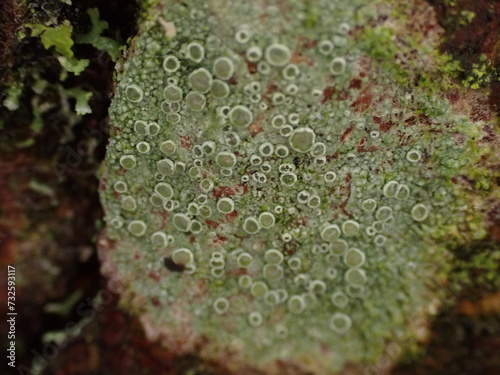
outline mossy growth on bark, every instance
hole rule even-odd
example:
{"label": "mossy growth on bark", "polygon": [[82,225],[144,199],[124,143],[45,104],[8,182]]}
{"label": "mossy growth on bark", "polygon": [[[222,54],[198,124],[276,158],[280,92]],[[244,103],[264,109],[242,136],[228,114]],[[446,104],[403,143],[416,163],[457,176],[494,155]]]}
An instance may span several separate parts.
{"label": "mossy growth on bark", "polygon": [[[106,4],[92,7],[90,2],[75,2],[59,0],[37,1],[9,1],[3,5],[2,11],[5,21],[0,29],[3,34],[0,56],[0,129],[5,130],[7,135],[0,142],[0,152],[9,152],[34,146],[48,131],[62,145],[67,145],[70,131],[82,123],[82,116],[91,114],[93,109],[102,120],[109,104],[106,84],[110,81],[115,62],[121,55],[127,38],[134,33],[135,2],[131,1],[122,2],[119,6],[110,1]],[[103,19],[103,11],[106,18],[110,19],[110,12],[118,16],[109,23]],[[57,134],[62,128],[65,134],[61,136]],[[103,112],[101,102],[106,102]]]}
{"label": "mossy growth on bark", "polygon": [[[318,373],[334,373],[350,362],[377,364],[388,350],[399,353],[404,342],[407,350],[418,338],[418,324],[432,312],[441,294],[438,286],[450,269],[448,245],[485,237],[480,215],[455,178],[472,172],[487,149],[479,147],[484,123],[457,113],[449,101],[436,93],[440,83],[431,81],[450,66],[431,45],[412,51],[417,42],[400,50],[391,30],[378,27],[376,20],[388,5],[366,1],[212,1],[203,2],[160,1],[150,9],[119,71],[116,94],[110,109],[112,132],[102,177],[101,197],[106,213],[106,238],[102,242],[103,273],[122,286],[123,304],[140,316],[148,332],[168,349],[180,353],[198,352],[204,358],[224,358],[230,368],[256,368],[273,374],[288,366]],[[444,76],[441,85],[448,88],[453,79]],[[404,24],[403,18],[389,12],[389,16]]]}

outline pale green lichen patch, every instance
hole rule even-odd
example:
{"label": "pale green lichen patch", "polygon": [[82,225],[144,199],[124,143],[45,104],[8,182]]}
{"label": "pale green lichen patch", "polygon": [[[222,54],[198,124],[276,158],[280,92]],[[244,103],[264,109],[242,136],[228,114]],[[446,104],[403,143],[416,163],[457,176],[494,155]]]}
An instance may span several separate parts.
{"label": "pale green lichen patch", "polygon": [[406,335],[405,321],[416,319],[433,296],[428,288],[447,259],[435,240],[447,235],[446,227],[464,220],[463,203],[449,179],[478,156],[471,146],[478,126],[452,112],[447,102],[417,89],[409,91],[382,70],[372,69],[350,33],[354,28],[369,27],[357,9],[369,14],[369,1],[319,1],[313,6],[301,1],[277,2],[213,1],[186,7],[181,2],[169,1],[161,17],[175,26],[175,37],[167,36],[156,12],[134,43],[134,52],[125,63],[110,114],[115,130],[108,148],[103,196],[109,235],[117,244],[109,259],[122,274],[133,279],[129,291],[145,299],[139,311],[154,318],[156,328],[168,328],[164,344],[173,348],[179,339],[189,351],[201,337],[208,338],[206,353],[230,352],[259,368],[282,358],[325,373],[342,367],[346,361],[377,362],[387,341]]}

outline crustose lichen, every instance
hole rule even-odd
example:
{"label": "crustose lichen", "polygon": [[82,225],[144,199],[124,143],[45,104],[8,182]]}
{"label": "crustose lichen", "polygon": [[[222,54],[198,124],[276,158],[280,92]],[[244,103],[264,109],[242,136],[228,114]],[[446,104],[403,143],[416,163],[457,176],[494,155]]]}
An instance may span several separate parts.
{"label": "crustose lichen", "polygon": [[[223,353],[261,368],[282,358],[321,372],[340,368],[347,361],[377,362],[387,340],[397,340],[408,332],[404,323],[426,306],[432,296],[425,283],[436,278],[435,258],[442,252],[432,239],[436,229],[463,219],[455,209],[456,194],[447,177],[464,165],[475,126],[471,122],[469,134],[459,133],[464,141],[453,140],[460,120],[444,101],[399,86],[382,70],[367,67],[365,54],[357,47],[352,32],[364,24],[356,10],[367,8],[367,1],[318,1],[316,6],[323,10],[311,28],[303,19],[310,6],[301,1],[278,2],[210,1],[200,6],[169,2],[161,17],[176,26],[174,38],[167,37],[156,13],[135,41],[119,81],[110,116],[115,130],[108,149],[102,196],[106,210],[108,236],[117,242],[107,260],[131,280],[127,292],[140,297],[139,309],[151,326],[165,333],[163,342],[172,349],[182,340],[182,351],[189,351],[203,341],[205,356]],[[431,103],[435,108],[432,124],[424,124],[416,114]]]}

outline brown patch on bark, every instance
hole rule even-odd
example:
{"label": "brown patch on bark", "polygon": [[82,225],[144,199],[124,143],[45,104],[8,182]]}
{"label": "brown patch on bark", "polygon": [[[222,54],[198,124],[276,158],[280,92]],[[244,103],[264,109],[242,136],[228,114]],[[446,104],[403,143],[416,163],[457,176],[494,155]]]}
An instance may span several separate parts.
{"label": "brown patch on bark", "polygon": [[296,242],[292,241],[291,241],[287,243],[284,243],[283,248],[283,254],[290,256],[294,254],[295,254],[296,251],[298,246]]}
{"label": "brown patch on bark", "polygon": [[299,36],[299,50],[308,49],[314,48],[317,44],[319,42],[315,39],[308,39],[302,36]]}
{"label": "brown patch on bark", "polygon": [[354,78],[356,79],[352,79],[350,83],[349,88],[354,89],[360,89],[362,86],[362,80],[358,78]]}
{"label": "brown patch on bark", "polygon": [[353,125],[350,125],[348,129],[346,129],[342,135],[341,134],[340,140],[342,143],[346,141],[348,139],[354,128]]}
{"label": "brown patch on bark", "polygon": [[159,273],[154,271],[150,271],[148,275],[149,278],[157,282],[161,281],[160,280],[160,275]]}
{"label": "brown patch on bark", "polygon": [[181,143],[181,147],[185,148],[185,149],[189,150],[191,149],[193,145],[192,144],[191,138],[188,136],[180,136]]}
{"label": "brown patch on bark", "polygon": [[348,173],[344,179],[345,184],[341,188],[342,192],[342,196],[346,197],[342,202],[339,207],[342,211],[345,214],[351,218],[352,214],[346,210],[346,206],[350,198],[351,193],[352,189],[352,177],[351,173]]}
{"label": "brown patch on bark", "polygon": [[247,68],[250,74],[252,74],[252,75],[257,73],[257,63],[255,62],[253,62],[246,60],[245,61],[247,65]]}
{"label": "brown patch on bark", "polygon": [[325,104],[327,101],[331,100],[332,97],[335,92],[335,88],[332,86],[328,86],[330,87],[326,87],[323,92],[323,98],[321,102],[321,104]]}
{"label": "brown patch on bark", "polygon": [[261,123],[255,122],[248,127],[248,130],[251,136],[254,137],[258,134],[264,131],[264,130],[260,124]]}
{"label": "brown patch on bark", "polygon": [[362,113],[366,111],[371,105],[373,100],[373,96],[371,92],[370,93],[370,88],[368,87],[360,93],[356,99],[351,105],[351,106],[357,114],[358,113]]}
{"label": "brown patch on bark", "polygon": [[381,117],[373,116],[372,118],[375,123],[379,125],[379,130],[385,133],[386,133],[391,129],[394,124],[390,121],[384,121]]}
{"label": "brown patch on bark", "polygon": [[205,221],[207,225],[210,229],[216,229],[219,225],[220,224],[215,221],[208,219],[205,220]]}
{"label": "brown patch on bark", "polygon": [[229,222],[233,222],[236,217],[237,217],[238,213],[236,210],[235,210],[230,213],[226,214],[226,221]]}
{"label": "brown patch on bark", "polygon": [[221,186],[214,188],[212,191],[212,195],[214,199],[218,199],[222,197],[229,197],[235,194],[235,191],[233,187],[227,186]]}
{"label": "brown patch on bark", "polygon": [[214,242],[214,244],[223,244],[227,239],[227,238],[219,234],[217,234],[216,239]]}
{"label": "brown patch on bark", "polygon": [[379,149],[375,146],[371,146],[371,147],[367,149],[365,148],[367,140],[368,140],[367,137],[363,137],[360,142],[357,146],[357,150],[359,153],[366,152],[373,152],[378,150]]}
{"label": "brown patch on bark", "polygon": [[367,141],[367,137],[363,137],[357,146],[357,150],[358,152],[362,152],[364,151],[364,147]]}

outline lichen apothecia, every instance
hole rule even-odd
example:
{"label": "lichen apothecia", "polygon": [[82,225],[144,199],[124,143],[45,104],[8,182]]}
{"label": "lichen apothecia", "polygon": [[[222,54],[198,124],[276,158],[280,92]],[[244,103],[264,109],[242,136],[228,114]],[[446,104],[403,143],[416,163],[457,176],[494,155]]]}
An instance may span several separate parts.
{"label": "lichen apothecia", "polygon": [[[110,112],[113,131],[106,157],[102,196],[106,212],[107,236],[116,243],[107,260],[129,279],[127,295],[139,296],[142,303],[133,308],[150,317],[151,325],[166,332],[164,344],[173,348],[179,339],[187,352],[203,341],[206,353],[229,353],[258,367],[282,358],[329,372],[342,367],[346,361],[378,362],[386,343],[408,336],[408,320],[419,318],[434,295],[429,287],[447,260],[439,239],[447,227],[464,220],[460,198],[449,178],[478,157],[473,145],[480,126],[454,113],[447,102],[418,88],[403,87],[387,72],[372,65],[353,35],[376,13],[369,1],[265,1],[213,1],[185,4],[174,0],[155,8],[135,40],[121,72]],[[176,30],[169,37],[164,30],[165,21]]]}

